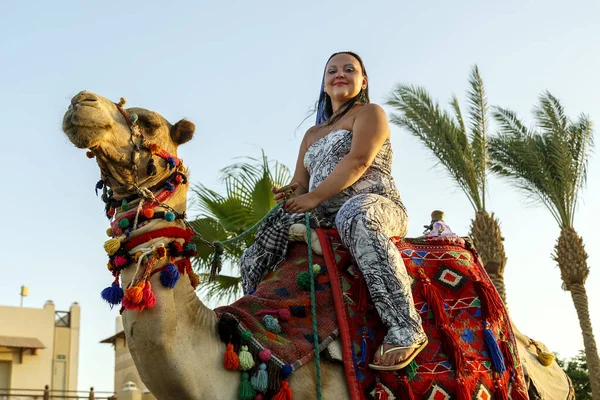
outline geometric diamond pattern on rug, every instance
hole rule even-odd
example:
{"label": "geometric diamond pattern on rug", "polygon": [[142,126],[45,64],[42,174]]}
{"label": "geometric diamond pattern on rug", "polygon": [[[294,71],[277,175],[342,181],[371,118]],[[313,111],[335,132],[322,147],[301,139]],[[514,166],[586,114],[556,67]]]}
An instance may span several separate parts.
{"label": "geometric diamond pattern on rug", "polygon": [[447,391],[442,386],[438,384],[434,384],[429,391],[425,394],[424,399],[431,400],[448,400],[451,398]]}
{"label": "geometric diamond pattern on rug", "polygon": [[449,289],[456,290],[460,289],[467,280],[465,276],[459,272],[449,267],[445,266],[441,266],[435,275],[435,279]]}
{"label": "geometric diamond pattern on rug", "polygon": [[477,400],[489,400],[493,397],[492,396],[488,388],[482,383],[480,383],[477,388],[475,394],[474,399]]}

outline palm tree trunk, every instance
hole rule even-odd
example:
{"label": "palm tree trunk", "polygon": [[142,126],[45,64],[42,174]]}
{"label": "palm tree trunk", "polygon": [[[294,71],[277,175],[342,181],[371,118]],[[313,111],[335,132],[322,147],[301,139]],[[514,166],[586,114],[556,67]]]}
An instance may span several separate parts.
{"label": "palm tree trunk", "polygon": [[478,250],[485,268],[505,304],[506,304],[506,291],[505,289],[503,275],[507,260],[503,243],[504,238],[502,237],[499,220],[493,214],[489,214],[485,211],[477,211],[474,220],[471,221],[471,230],[470,235],[472,238],[476,249]]}
{"label": "palm tree trunk", "polygon": [[592,391],[592,398],[595,400],[600,400],[600,361],[589,314],[589,308],[586,290],[584,284],[571,284],[569,288],[577,313],[583,337],[585,351]]}

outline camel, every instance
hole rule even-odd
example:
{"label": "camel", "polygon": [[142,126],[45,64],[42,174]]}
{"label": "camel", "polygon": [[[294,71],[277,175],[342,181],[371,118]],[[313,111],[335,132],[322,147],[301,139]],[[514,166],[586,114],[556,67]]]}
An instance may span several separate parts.
{"label": "camel", "polygon": [[[202,303],[193,288],[193,273],[185,273],[171,290],[161,286],[158,273],[149,278],[156,305],[141,312],[126,309],[123,313],[124,332],[134,361],[143,382],[159,400],[237,399],[240,374],[223,368],[223,355],[227,346],[219,339],[216,328],[217,318],[216,313]],[[123,108],[124,101],[117,104],[92,92],[83,91],[74,96],[63,120],[63,131],[77,148],[88,149],[88,157],[95,157],[101,172],[102,182],[97,188],[102,189],[104,185],[111,189],[113,198],[120,200],[136,193],[147,200],[154,195],[147,189],[157,187],[172,175],[172,166],[186,174],[177,157],[177,147],[193,138],[195,125],[186,119],[172,124],[158,113],[141,108]],[[549,367],[540,367],[535,349],[529,339],[515,330],[518,341],[518,350],[528,375],[528,379],[544,399],[569,399],[568,379],[555,362]],[[348,399],[349,395],[341,363],[322,362],[323,399]],[[314,361],[294,372],[288,381],[296,399],[315,399],[316,378]],[[185,217],[188,183],[184,180],[162,204],[178,216]],[[131,233],[130,240],[164,227],[186,228],[184,218],[169,220],[156,218]],[[131,267],[121,270],[122,288],[139,280],[138,269]],[[158,247],[172,240],[164,237],[156,237],[130,250],[132,254],[150,246]],[[130,209],[108,210],[116,213],[115,220],[140,205],[133,202]],[[135,115],[140,132],[134,132],[128,119]],[[154,161],[151,153],[146,149],[149,142],[154,145],[153,152],[158,161]],[[547,390],[539,388],[551,381],[555,386]],[[152,266],[157,269],[167,264],[165,259]]]}

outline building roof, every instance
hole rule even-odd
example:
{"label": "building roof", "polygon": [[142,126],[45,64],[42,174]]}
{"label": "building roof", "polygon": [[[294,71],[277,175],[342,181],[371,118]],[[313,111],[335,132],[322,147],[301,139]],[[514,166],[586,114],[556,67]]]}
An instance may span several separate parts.
{"label": "building roof", "polygon": [[101,341],[100,343],[109,343],[114,344],[117,338],[125,338],[125,334],[124,331],[121,331],[108,338]]}
{"label": "building roof", "polygon": [[36,338],[24,337],[0,336],[0,347],[18,348],[25,349],[44,349],[45,347],[40,340]]}

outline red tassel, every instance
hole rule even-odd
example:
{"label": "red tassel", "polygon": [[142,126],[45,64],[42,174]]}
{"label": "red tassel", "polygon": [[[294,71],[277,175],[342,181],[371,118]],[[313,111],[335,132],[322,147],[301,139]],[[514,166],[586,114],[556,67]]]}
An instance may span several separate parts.
{"label": "red tassel", "polygon": [[143,298],[141,304],[142,308],[153,308],[156,304],[156,298],[153,292],[152,293],[152,288],[150,283],[151,282],[147,281],[143,290]]}
{"label": "red tassel", "polygon": [[419,269],[419,273],[421,277],[423,294],[427,302],[428,308],[432,311],[437,325],[449,325],[449,319],[444,307],[444,303],[443,299],[438,290],[436,290],[431,283],[429,278],[427,277],[422,269]]}
{"label": "red tassel", "polygon": [[456,382],[456,400],[471,400],[472,398],[473,384],[472,380],[466,380],[462,375],[458,375]]}
{"label": "red tassel", "polygon": [[442,326],[438,326],[441,340],[445,347],[446,351],[451,358],[454,363],[457,373],[462,374],[466,372],[467,363],[465,359],[464,354],[461,350],[457,339],[450,330],[447,325]]}
{"label": "red tassel", "polygon": [[486,281],[474,281],[474,285],[480,301],[484,317],[486,319],[491,323],[502,319],[505,307],[501,299],[494,286]]}
{"label": "red tassel", "polygon": [[500,346],[505,359],[505,364],[509,370],[511,369],[515,369],[517,366],[514,353],[512,349],[513,349],[512,343],[511,343],[507,340],[501,340]]}
{"label": "red tassel", "polygon": [[237,370],[239,366],[239,360],[238,356],[234,351],[233,346],[230,342],[227,346],[226,351],[224,355],[224,366],[226,369],[233,370]]}
{"label": "red tassel", "polygon": [[494,398],[498,400],[509,400],[508,394],[508,390],[507,385],[502,382],[501,378],[497,378],[496,380],[495,378],[495,394]]}
{"label": "red tassel", "polygon": [[289,388],[289,383],[285,380],[284,379],[281,383],[281,388],[279,392],[274,396],[272,400],[292,400],[293,396],[291,388]]}
{"label": "red tassel", "polygon": [[522,385],[516,385],[514,382],[512,386],[511,385],[510,398],[513,400],[529,400],[529,398],[525,390]]}
{"label": "red tassel", "polygon": [[[399,399],[410,400],[414,400],[414,395],[407,376],[405,375],[400,378],[397,393]],[[466,399],[469,400],[471,399]]]}

